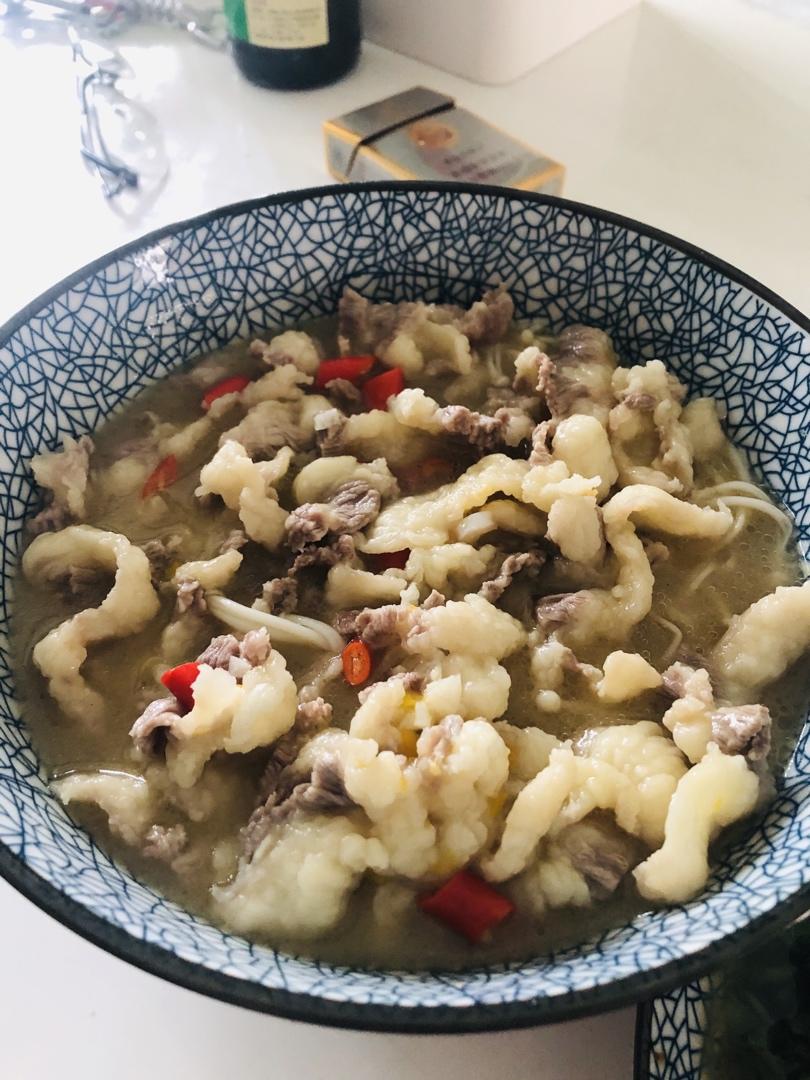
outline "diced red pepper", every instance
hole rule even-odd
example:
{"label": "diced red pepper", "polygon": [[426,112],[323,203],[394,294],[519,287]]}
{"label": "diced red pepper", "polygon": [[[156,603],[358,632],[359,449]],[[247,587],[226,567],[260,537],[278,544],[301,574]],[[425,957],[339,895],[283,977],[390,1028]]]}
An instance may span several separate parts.
{"label": "diced red pepper", "polygon": [[410,555],[410,548],[394,552],[376,554],[369,557],[376,573],[388,569],[404,569]]}
{"label": "diced red pepper", "polygon": [[240,392],[246,388],[252,380],[246,376],[236,375],[227,378],[216,384],[207,391],[203,397],[201,402],[203,410],[208,411],[215,400],[228,394]]}
{"label": "diced red pepper", "polygon": [[361,640],[352,640],[347,644],[342,653],[342,663],[344,676],[350,685],[357,686],[366,681],[371,673],[372,659],[369,648]]}
{"label": "diced red pepper", "polygon": [[452,462],[444,458],[432,457],[423,460],[399,470],[397,475],[404,490],[408,493],[421,493],[435,488],[451,481],[455,478],[456,471]]}
{"label": "diced red pepper", "polygon": [[200,669],[196,662],[188,662],[168,670],[161,676],[161,682],[175,697],[185,711],[190,711],[194,707],[193,685],[199,675]]}
{"label": "diced red pepper", "polygon": [[470,871],[462,870],[457,873],[435,892],[421,898],[418,902],[423,911],[438,919],[473,943],[479,943],[485,935],[514,912],[515,908],[512,902]]}
{"label": "diced red pepper", "polygon": [[175,455],[169,455],[161,460],[147,479],[142,489],[141,496],[144,499],[156,494],[174,484],[177,479],[178,467]]}
{"label": "diced red pepper", "polygon": [[371,355],[357,355],[325,360],[321,362],[315,376],[315,388],[322,389],[331,381],[335,379],[344,379],[354,383],[371,370],[375,362],[375,357]]}
{"label": "diced red pepper", "polygon": [[402,369],[394,367],[370,379],[363,385],[362,390],[364,401],[368,409],[376,409],[383,410],[387,408],[388,399],[393,395],[397,394],[404,389],[404,375]]}

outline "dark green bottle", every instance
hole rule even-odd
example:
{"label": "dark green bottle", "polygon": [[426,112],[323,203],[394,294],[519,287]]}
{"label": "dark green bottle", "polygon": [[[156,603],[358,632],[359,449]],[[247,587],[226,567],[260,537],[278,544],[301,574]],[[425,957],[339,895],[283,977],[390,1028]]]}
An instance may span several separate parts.
{"label": "dark green bottle", "polygon": [[339,79],[355,65],[359,54],[361,34],[359,0],[223,0],[235,60],[242,73],[254,83],[274,89],[306,89],[325,85]]}

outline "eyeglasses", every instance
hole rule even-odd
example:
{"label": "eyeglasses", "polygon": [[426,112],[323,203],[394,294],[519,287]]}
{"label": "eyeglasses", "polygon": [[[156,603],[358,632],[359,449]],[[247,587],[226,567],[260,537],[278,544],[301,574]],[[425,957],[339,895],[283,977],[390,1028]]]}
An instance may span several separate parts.
{"label": "eyeglasses", "polygon": [[81,112],[81,153],[88,167],[98,175],[104,195],[118,211],[141,208],[158,193],[170,169],[158,123],[133,90],[134,72],[118,51],[96,44],[98,38],[108,39],[137,22],[158,22],[183,29],[204,45],[219,50],[227,44],[222,7],[198,10],[185,0],[0,0],[0,19],[10,31],[13,27],[21,38],[69,41],[78,70],[77,89]]}
{"label": "eyeglasses", "polygon": [[81,111],[81,152],[88,166],[98,174],[105,197],[110,200],[129,193],[141,203],[159,190],[168,173],[168,162],[159,128],[154,116],[132,95],[123,91],[118,82],[133,78],[132,69],[117,50],[108,50],[82,39],[72,25],[68,32],[75,62],[83,66],[76,82]]}
{"label": "eyeglasses", "polygon": [[222,50],[228,45],[224,12],[221,4],[214,3],[211,7],[199,8],[185,0],[0,0],[0,17],[12,16],[18,20],[24,18],[34,22],[41,22],[55,18],[75,27],[88,36],[112,37],[136,23],[158,23],[175,27],[187,32],[201,43],[215,50]]}

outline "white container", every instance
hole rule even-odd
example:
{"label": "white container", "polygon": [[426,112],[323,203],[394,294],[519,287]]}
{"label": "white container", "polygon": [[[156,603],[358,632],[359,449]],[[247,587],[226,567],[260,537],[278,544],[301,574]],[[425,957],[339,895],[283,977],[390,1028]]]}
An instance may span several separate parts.
{"label": "white container", "polygon": [[364,35],[371,41],[474,81],[496,84],[512,81],[620,14],[635,6],[641,0],[363,0]]}

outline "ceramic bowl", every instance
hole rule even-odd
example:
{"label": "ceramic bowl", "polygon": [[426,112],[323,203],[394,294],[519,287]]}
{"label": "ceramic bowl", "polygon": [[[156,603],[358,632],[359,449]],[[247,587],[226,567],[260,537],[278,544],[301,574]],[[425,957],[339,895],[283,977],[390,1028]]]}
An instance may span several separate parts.
{"label": "ceramic bowl", "polygon": [[711,976],[704,976],[641,1004],[637,1009],[634,1063],[634,1080],[695,1080],[701,1076],[708,1003],[712,994],[713,981]]}
{"label": "ceramic bowl", "polygon": [[519,315],[545,318],[555,330],[577,321],[607,329],[627,362],[663,357],[692,391],[710,394],[726,408],[728,430],[755,470],[793,513],[805,557],[810,543],[810,323],[786,303],[741,273],[688,244],[618,216],[561,200],[491,188],[390,183],[295,192],[225,208],[152,234],[87,266],[29,305],[0,331],[0,472],[2,548],[0,671],[0,873],[39,906],[95,943],[158,975],[221,999],[297,1019],[361,1028],[406,1031],[468,1031],[534,1024],[628,1003],[693,977],[729,950],[800,911],[810,883],[810,752],[806,728],[776,799],[717,866],[704,892],[691,903],[648,913],[580,945],[528,961],[452,974],[353,970],[275,952],[221,931],[164,899],[113,863],[68,816],[50,792],[15,701],[6,634],[13,601],[12,582],[26,520],[37,502],[27,465],[31,455],[93,428],[155,379],[230,341],[333,311],[347,281],[376,299],[423,298],[467,304],[489,283],[500,280],[510,287]]}

